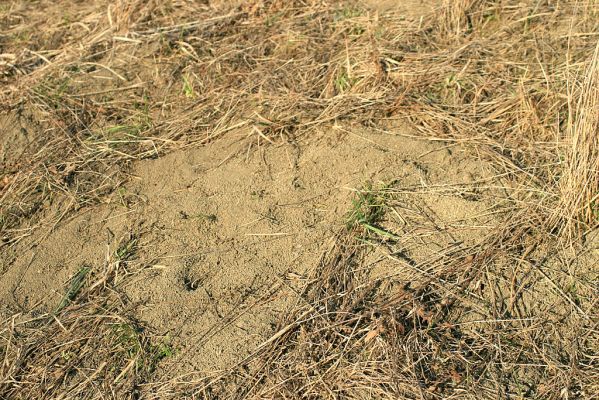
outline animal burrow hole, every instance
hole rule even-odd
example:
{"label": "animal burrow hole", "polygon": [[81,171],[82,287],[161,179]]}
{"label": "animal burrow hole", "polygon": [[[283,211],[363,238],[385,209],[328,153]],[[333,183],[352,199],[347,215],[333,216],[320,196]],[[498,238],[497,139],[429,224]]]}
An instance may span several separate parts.
{"label": "animal burrow hole", "polygon": [[203,277],[199,273],[190,269],[185,269],[182,275],[182,282],[185,290],[191,292],[195,291],[202,286]]}

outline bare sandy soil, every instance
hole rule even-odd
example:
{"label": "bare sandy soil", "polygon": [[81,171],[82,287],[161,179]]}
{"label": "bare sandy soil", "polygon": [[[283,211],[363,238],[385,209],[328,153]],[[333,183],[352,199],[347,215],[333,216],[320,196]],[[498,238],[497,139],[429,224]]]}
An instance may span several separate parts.
{"label": "bare sandy soil", "polygon": [[[136,162],[131,171],[131,181],[108,200],[109,204],[84,210],[59,222],[50,234],[41,232],[26,239],[2,258],[7,267],[0,285],[6,315],[33,307],[48,312],[58,305],[70,278],[84,265],[96,268],[103,263],[118,239],[133,231],[143,270],[125,289],[130,302],[139,305],[135,316],[160,336],[170,336],[179,350],[180,372],[229,367],[246,356],[271,335],[274,325],[293,297],[293,290],[320,259],[323,244],[345,225],[354,191],[362,189],[368,182],[378,187],[399,181],[403,187],[420,187],[425,193],[398,210],[388,223],[393,230],[415,217],[408,212],[422,214],[422,220],[408,229],[420,229],[420,244],[413,240],[402,244],[405,256],[420,261],[452,245],[475,245],[493,228],[492,203],[459,195],[435,192],[452,186],[474,191],[489,176],[483,165],[469,158],[460,148],[407,137],[405,128],[377,132],[361,127],[339,126],[315,136],[307,142],[272,145],[257,135],[244,131],[233,133],[227,138],[198,149],[176,152],[155,160]],[[374,274],[398,273],[396,263],[382,263]]]}

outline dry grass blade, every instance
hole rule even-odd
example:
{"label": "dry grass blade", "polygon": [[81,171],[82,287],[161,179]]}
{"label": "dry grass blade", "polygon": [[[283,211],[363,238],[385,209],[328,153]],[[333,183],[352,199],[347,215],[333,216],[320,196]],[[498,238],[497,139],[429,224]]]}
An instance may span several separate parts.
{"label": "dry grass blade", "polygon": [[138,385],[154,371],[158,362],[172,352],[168,344],[150,340],[140,324],[130,317],[130,306],[126,306],[126,299],[121,297],[117,283],[123,264],[131,261],[132,253],[128,253],[126,259],[115,253],[116,259],[111,260],[102,270],[91,271],[86,266],[73,278],[55,313],[34,317],[30,315],[17,315],[9,321],[4,321],[0,333],[0,352],[4,359],[0,369],[0,397],[7,399],[104,399],[109,392],[112,398],[127,399],[137,398]]}
{"label": "dry grass blade", "polygon": [[560,202],[553,220],[563,224],[566,231],[569,235],[577,236],[599,224],[599,141],[598,137],[599,127],[599,42],[592,56],[588,62],[580,82],[574,81],[571,86],[572,98],[569,102],[572,109],[567,127],[567,142],[569,146],[563,174],[560,183]]}

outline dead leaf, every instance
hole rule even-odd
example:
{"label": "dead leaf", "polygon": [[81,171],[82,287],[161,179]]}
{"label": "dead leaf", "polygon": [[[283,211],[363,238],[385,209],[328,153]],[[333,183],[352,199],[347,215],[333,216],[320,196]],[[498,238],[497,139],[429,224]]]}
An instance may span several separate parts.
{"label": "dead leaf", "polygon": [[377,337],[383,332],[384,332],[384,328],[380,325],[377,325],[375,328],[368,332],[364,338],[364,343],[368,343]]}
{"label": "dead leaf", "polygon": [[433,318],[433,313],[429,311],[426,311],[422,306],[421,308],[420,306],[416,308],[416,315],[420,317],[423,320],[430,324],[432,322]]}
{"label": "dead leaf", "polygon": [[459,383],[461,382],[463,378],[462,378],[461,374],[460,374],[454,369],[453,369],[450,371],[451,377],[454,383]]}
{"label": "dead leaf", "polygon": [[8,176],[4,176],[2,180],[0,182],[0,189],[3,189],[9,185],[10,181],[9,177]]}

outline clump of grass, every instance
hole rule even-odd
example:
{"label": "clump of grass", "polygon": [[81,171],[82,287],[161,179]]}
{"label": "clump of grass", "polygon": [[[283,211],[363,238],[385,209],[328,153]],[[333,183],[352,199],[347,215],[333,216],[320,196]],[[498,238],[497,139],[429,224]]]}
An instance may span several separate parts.
{"label": "clump of grass", "polygon": [[359,227],[362,231],[362,239],[364,240],[373,234],[381,238],[398,240],[397,236],[380,227],[380,223],[383,221],[386,211],[387,203],[386,205],[387,198],[385,188],[377,189],[373,188],[372,183],[368,183],[365,188],[356,192],[354,199],[352,199],[352,206],[346,218],[347,220],[346,225],[349,230],[353,230]]}
{"label": "clump of grass", "polygon": [[122,323],[118,323],[110,326],[113,332],[113,340],[118,350],[123,353],[123,356],[131,358],[137,357],[142,349],[138,330],[130,324]]}
{"label": "clump of grass", "polygon": [[83,266],[74,276],[71,281],[67,290],[63,298],[60,302],[55,311],[55,314],[61,311],[72,302],[80,291],[84,283],[85,278],[91,269],[89,266]]}
{"label": "clump of grass", "polygon": [[347,224],[350,229],[360,225],[377,225],[383,218],[385,214],[385,203],[384,198],[380,193],[380,191],[373,189],[372,183],[367,183],[365,188],[356,192],[355,197],[352,201],[352,206],[347,218]]}
{"label": "clump of grass", "polygon": [[191,80],[188,76],[184,75],[183,78],[183,92],[186,97],[190,98],[194,98],[195,94],[192,82]]}
{"label": "clump of grass", "polygon": [[114,254],[117,261],[127,261],[132,260],[135,256],[136,252],[138,248],[138,237],[134,235],[131,235],[125,239],[121,241]]}
{"label": "clump of grass", "polygon": [[70,88],[71,78],[63,78],[58,80],[50,79],[46,82],[42,82],[37,86],[33,88],[33,92],[37,95],[46,100],[48,104],[55,108],[59,108],[61,106],[62,102],[67,95]]}
{"label": "clump of grass", "polygon": [[142,376],[150,376],[156,369],[159,363],[163,360],[173,356],[175,352],[169,340],[160,340],[154,344],[145,337],[142,330],[130,323],[117,323],[113,325],[110,325],[112,333],[111,338],[113,345],[113,351],[124,359],[135,360],[134,366],[135,370],[130,371],[133,375]]}
{"label": "clump of grass", "polygon": [[118,137],[119,134],[135,138],[148,127],[140,124],[138,125],[117,125],[106,128],[105,131],[106,134],[111,137]]}
{"label": "clump of grass", "polygon": [[553,217],[554,225],[562,226],[569,236],[581,236],[593,228],[599,226],[599,220],[597,216],[597,205],[599,197],[599,140],[597,136],[599,131],[599,43],[587,63],[587,66],[580,79],[572,81],[569,103],[570,110],[566,130],[566,139],[569,147],[564,165],[564,172],[560,180],[560,203]]}
{"label": "clump of grass", "polygon": [[348,72],[343,71],[336,77],[335,82],[335,88],[338,94],[339,93],[343,93],[347,91],[356,83],[356,79],[354,78],[350,78],[347,73]]}
{"label": "clump of grass", "polygon": [[174,350],[168,339],[152,338],[132,316],[132,310],[124,305],[118,277],[120,273],[119,264],[124,259],[130,259],[131,240],[125,240],[126,245],[119,248],[129,250],[118,252],[104,268],[95,271],[91,279],[83,280],[89,268],[80,270],[72,280],[66,295],[69,301],[50,315],[44,314],[36,316],[28,315],[12,319],[10,323],[3,323],[0,328],[0,351],[8,357],[0,368],[0,397],[8,399],[36,399],[66,397],[82,399],[101,399],[109,392],[116,398],[129,398],[139,391],[139,386],[153,374],[161,361],[173,355]]}
{"label": "clump of grass", "polygon": [[338,10],[335,14],[335,20],[351,19],[354,18],[359,17],[363,14],[363,10],[360,8],[354,6],[348,5],[347,5]]}

